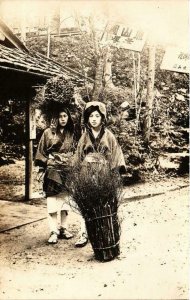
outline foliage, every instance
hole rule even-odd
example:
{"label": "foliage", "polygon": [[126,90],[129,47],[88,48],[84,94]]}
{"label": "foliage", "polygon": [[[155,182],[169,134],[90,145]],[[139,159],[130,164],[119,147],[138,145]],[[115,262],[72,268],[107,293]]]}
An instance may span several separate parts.
{"label": "foliage", "polygon": [[[149,171],[161,172],[159,164],[159,157],[162,153],[187,151],[188,143],[188,138],[187,129],[189,125],[189,74],[177,73],[159,69],[165,51],[162,46],[157,46],[156,53],[155,88],[155,95],[153,105],[152,125],[151,129],[150,142],[148,146],[144,144],[142,134],[146,112],[147,77],[148,57],[148,44],[146,44],[143,49],[140,55],[141,66],[140,81],[140,89],[137,94],[137,111],[139,114],[139,119],[135,121],[135,108],[134,91],[133,87],[134,83],[134,75],[133,70],[134,64],[132,52],[124,49],[111,48],[112,58],[112,80],[115,85],[111,88],[103,88],[98,100],[102,101],[106,104],[108,112],[108,127],[115,133],[118,140],[122,147],[125,156],[127,167],[127,178],[133,180],[142,180]],[[51,38],[51,42],[50,57],[67,67],[70,67],[94,79],[95,78],[96,64],[98,58],[91,33],[86,31],[77,36],[69,36],[61,38]],[[49,80],[45,87],[45,91],[38,92],[36,99],[37,107],[40,107],[44,113],[54,113],[52,103],[60,102],[64,105],[70,106],[76,124],[80,125],[81,109],[84,103],[92,99],[93,87],[86,84],[77,91],[83,100],[83,104],[79,107],[77,107],[74,95],[76,90],[72,84],[65,79],[61,78],[56,78]],[[24,144],[24,140],[17,141],[19,138],[24,137],[24,115],[19,115],[23,108],[21,102],[14,102],[12,111],[7,119],[6,113],[2,108],[8,105],[3,104],[0,115],[1,119],[1,128],[7,126],[7,129],[1,129],[2,140],[7,143],[11,142]],[[32,50],[38,51],[46,55],[47,51],[47,37],[31,37],[27,42],[27,46]],[[129,117],[123,119],[121,105],[126,100],[130,106],[125,111]],[[45,120],[42,125],[38,123],[37,130],[38,137],[46,124]],[[134,53],[135,63],[137,67],[138,54]],[[15,109],[16,105],[18,109],[16,113]]]}
{"label": "foliage", "polygon": [[25,127],[24,129],[25,112],[23,108],[24,104],[23,102],[18,100],[14,101],[2,99],[0,106],[0,165],[12,163],[14,161],[11,159],[15,158],[19,159],[24,155],[25,147],[24,149],[25,137]]}
{"label": "foliage", "polygon": [[48,118],[48,119],[55,115],[59,110],[62,107],[72,108],[74,103],[74,84],[62,77],[54,77],[50,79],[49,79],[45,85],[44,88],[44,93],[43,97],[38,98],[34,99],[38,102],[38,106],[42,111]]}

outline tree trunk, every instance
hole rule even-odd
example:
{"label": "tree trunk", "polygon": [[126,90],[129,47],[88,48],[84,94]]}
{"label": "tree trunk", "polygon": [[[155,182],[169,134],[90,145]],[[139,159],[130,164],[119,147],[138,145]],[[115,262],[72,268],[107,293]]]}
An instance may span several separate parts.
{"label": "tree trunk", "polygon": [[148,72],[148,78],[147,91],[146,110],[146,115],[145,120],[143,133],[145,142],[147,143],[149,142],[150,134],[151,123],[152,113],[152,109],[154,94],[154,86],[155,68],[155,47],[154,45],[150,45],[149,48],[149,53]]}
{"label": "tree trunk", "polygon": [[26,6],[26,2],[25,4],[23,0],[21,8],[22,14],[20,23],[21,35],[21,41],[24,43],[22,44],[26,44],[26,18],[25,14]]}
{"label": "tree trunk", "polygon": [[100,93],[101,94],[103,86],[103,82],[104,64],[104,54],[99,47],[97,37],[96,31],[94,27],[94,21],[91,17],[90,20],[90,22],[92,34],[93,41],[96,58],[96,71],[94,85],[92,95],[92,101],[96,101],[100,100],[99,97]]}
{"label": "tree trunk", "polygon": [[54,7],[51,12],[51,16],[50,27],[51,34],[58,34],[59,36],[60,32],[60,4],[58,0],[56,3],[55,1]]}
{"label": "tree trunk", "polygon": [[112,88],[114,86],[112,80],[112,55],[109,48],[108,48],[105,56],[104,69],[104,79],[103,77],[104,85],[105,87],[109,87]]}
{"label": "tree trunk", "polygon": [[99,97],[100,93],[101,94],[103,87],[103,80],[104,64],[104,56],[102,55],[98,57],[97,56],[96,69],[95,80],[94,85],[92,97],[92,101],[96,101],[100,100]]}

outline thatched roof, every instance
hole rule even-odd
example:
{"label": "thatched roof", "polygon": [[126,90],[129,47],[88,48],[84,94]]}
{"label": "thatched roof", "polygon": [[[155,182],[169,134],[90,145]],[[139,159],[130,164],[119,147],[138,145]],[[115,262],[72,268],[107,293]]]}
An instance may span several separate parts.
{"label": "thatched roof", "polygon": [[82,78],[81,74],[69,68],[65,68],[56,62],[49,59],[38,53],[34,52],[27,53],[15,48],[8,48],[0,44],[0,69],[18,72],[42,77],[49,78],[53,76],[63,76],[66,78]]}
{"label": "thatched roof", "polygon": [[[4,70],[4,71],[15,72],[24,74],[29,75],[36,78],[47,79],[53,76],[63,76],[67,79],[70,79],[76,81],[83,81],[84,75],[68,67],[63,66],[53,60],[46,57],[39,53],[35,52],[29,51],[19,38],[15,35],[7,25],[0,19],[0,34],[1,32],[0,41],[0,72]],[[88,77],[88,81],[93,82],[93,80]]]}

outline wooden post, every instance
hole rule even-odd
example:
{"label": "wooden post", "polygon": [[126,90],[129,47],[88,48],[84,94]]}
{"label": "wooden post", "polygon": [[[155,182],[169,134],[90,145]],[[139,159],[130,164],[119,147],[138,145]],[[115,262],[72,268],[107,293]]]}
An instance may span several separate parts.
{"label": "wooden post", "polygon": [[144,127],[143,132],[145,142],[148,143],[149,141],[150,135],[151,121],[152,113],[152,109],[154,94],[154,87],[155,69],[155,45],[151,44],[150,43],[149,47],[148,70],[148,79],[147,90],[146,109],[146,114]]}
{"label": "wooden post", "polygon": [[29,145],[28,150],[29,148],[28,155],[28,159],[29,157],[28,162],[29,162],[28,165],[28,200],[31,200],[32,199],[33,187],[33,142],[31,139],[28,141]]}
{"label": "wooden post", "polygon": [[48,38],[47,43],[47,58],[51,57],[50,56],[50,45],[51,41],[50,26],[50,17],[49,15],[48,20],[47,35],[47,40]]}
{"label": "wooden post", "polygon": [[33,171],[33,140],[35,137],[35,117],[34,112],[31,106],[32,92],[27,99],[26,108],[26,142],[25,140],[26,148],[25,167],[25,200],[27,201],[31,199],[32,199],[32,195],[33,187],[32,189],[33,183],[33,175],[32,177]]}
{"label": "wooden post", "polygon": [[[139,51],[137,54],[138,63],[137,64],[137,79],[136,84],[137,94],[137,99],[139,96],[138,93],[139,95],[140,85],[140,64],[141,60],[140,62],[141,57]],[[137,130],[138,132],[139,122],[140,114],[142,102],[142,97],[140,97],[140,102],[137,109],[137,115],[136,120],[137,126]]]}
{"label": "wooden post", "polygon": [[137,94],[139,92],[140,84],[140,61],[141,57],[139,51],[137,54],[138,58],[137,73]]}
{"label": "wooden post", "polygon": [[137,86],[136,71],[136,67],[135,60],[134,51],[132,51],[133,63],[133,70],[134,84],[134,93],[135,107],[136,111],[137,109],[137,103],[136,98],[137,90]]}
{"label": "wooden post", "polygon": [[132,51],[133,63],[133,68],[134,84],[134,96],[135,106],[135,110],[136,126],[136,133],[137,131],[138,124],[137,121],[137,86],[136,71],[136,67],[135,60],[134,51]]}
{"label": "wooden post", "polygon": [[29,181],[30,165],[30,157],[29,159],[30,154],[30,150],[29,135],[29,117],[30,99],[31,98],[27,97],[26,102],[26,118],[25,135],[25,150],[26,148],[25,153],[25,201],[28,201],[30,198],[30,190],[29,185],[30,179]]}

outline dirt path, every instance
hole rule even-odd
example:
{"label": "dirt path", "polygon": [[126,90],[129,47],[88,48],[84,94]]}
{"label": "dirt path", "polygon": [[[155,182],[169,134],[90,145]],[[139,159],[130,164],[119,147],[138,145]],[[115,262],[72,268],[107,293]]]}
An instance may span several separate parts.
{"label": "dirt path", "polygon": [[0,299],[183,299],[188,298],[188,244],[189,240],[188,229],[188,188],[182,189],[151,198],[125,203],[120,207],[120,214],[122,231],[120,244],[121,254],[119,258],[107,263],[100,263],[95,260],[90,244],[81,249],[75,249],[74,244],[77,235],[78,217],[75,213],[71,213],[70,222],[70,228],[75,236],[71,241],[61,241],[57,245],[51,246],[46,243],[48,234],[47,227],[47,221],[45,220],[0,234],[0,246],[1,260],[0,276],[1,280]]}
{"label": "dirt path", "polygon": [[[25,175],[24,177],[25,169],[25,164],[24,160],[15,160],[15,164],[5,165],[0,167],[0,200],[6,200],[16,202],[20,202],[24,201],[25,185]],[[135,199],[136,196],[141,196],[137,199],[143,198],[145,194],[146,195],[150,195],[163,192],[174,189],[179,187],[188,186],[189,182],[188,175],[181,177],[154,175],[152,174],[148,180],[144,183],[140,183],[128,186],[125,189],[125,193],[124,197],[127,198],[131,197]],[[43,197],[42,187],[42,183],[37,181],[37,168],[34,168],[33,173],[33,197],[37,199],[39,196]],[[40,204],[40,201],[33,201],[32,204]]]}

